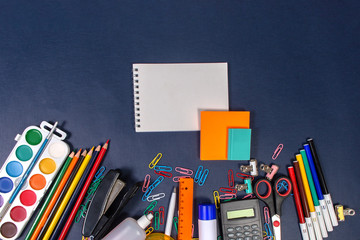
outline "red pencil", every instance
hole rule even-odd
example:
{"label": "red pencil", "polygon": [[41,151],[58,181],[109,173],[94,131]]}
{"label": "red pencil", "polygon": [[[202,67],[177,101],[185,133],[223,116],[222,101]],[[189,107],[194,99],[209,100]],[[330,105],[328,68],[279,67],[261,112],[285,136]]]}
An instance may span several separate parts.
{"label": "red pencil", "polygon": [[92,180],[96,173],[104,156],[107,149],[108,148],[109,140],[103,145],[103,146],[100,152],[88,177],[81,192],[80,193],[77,201],[68,219],[65,224],[64,228],[61,233],[59,239],[65,239],[65,238],[74,218],[75,218],[77,212],[82,202],[82,201],[86,194],[87,190],[91,184]]}

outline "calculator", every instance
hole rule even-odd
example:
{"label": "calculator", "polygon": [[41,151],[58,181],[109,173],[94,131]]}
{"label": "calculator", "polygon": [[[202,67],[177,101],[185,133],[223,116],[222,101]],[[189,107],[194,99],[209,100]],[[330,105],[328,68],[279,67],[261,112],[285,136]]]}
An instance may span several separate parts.
{"label": "calculator", "polygon": [[259,199],[248,199],[246,200],[239,200],[221,203],[220,206],[220,210],[223,238],[225,240],[258,240],[263,239],[262,234],[262,220],[259,203]]}

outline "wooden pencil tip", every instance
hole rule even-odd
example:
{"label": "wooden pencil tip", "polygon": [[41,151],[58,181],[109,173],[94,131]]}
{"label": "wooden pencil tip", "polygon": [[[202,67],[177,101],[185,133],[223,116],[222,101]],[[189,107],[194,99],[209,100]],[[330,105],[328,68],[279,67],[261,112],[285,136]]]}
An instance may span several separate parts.
{"label": "wooden pencil tip", "polygon": [[74,151],[70,153],[69,157],[72,158],[74,157],[75,153]]}
{"label": "wooden pencil tip", "polygon": [[95,150],[96,151],[100,151],[101,147],[101,145],[98,145]]}
{"label": "wooden pencil tip", "polygon": [[86,148],[81,155],[84,156],[86,156],[87,152]]}
{"label": "wooden pencil tip", "polygon": [[90,151],[89,151],[87,155],[92,156],[92,155],[94,148],[93,146]]}
{"label": "wooden pencil tip", "polygon": [[80,157],[80,156],[82,149],[79,149],[75,156],[76,157]]}
{"label": "wooden pencil tip", "polygon": [[109,140],[103,145],[104,150],[105,149],[107,149],[108,148]]}

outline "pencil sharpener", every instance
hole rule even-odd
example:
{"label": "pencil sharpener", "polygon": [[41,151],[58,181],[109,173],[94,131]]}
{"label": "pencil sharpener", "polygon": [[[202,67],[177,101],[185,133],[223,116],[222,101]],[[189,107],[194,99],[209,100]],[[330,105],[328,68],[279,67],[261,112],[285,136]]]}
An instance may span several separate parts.
{"label": "pencil sharpener", "polygon": [[240,167],[240,171],[244,172],[245,173],[250,173],[250,175],[255,177],[258,176],[257,161],[256,159],[252,159],[249,161],[249,165],[241,165]]}
{"label": "pencil sharpener", "polygon": [[260,165],[260,170],[265,172],[267,173],[265,177],[270,181],[273,179],[274,175],[278,172],[279,168],[277,165],[273,164],[272,163],[271,167],[267,165],[263,164]]}
{"label": "pencil sharpener", "polygon": [[355,215],[355,211],[352,209],[348,208],[344,209],[343,205],[335,205],[335,209],[337,218],[339,221],[345,221],[345,216],[353,216]]}
{"label": "pencil sharpener", "polygon": [[247,178],[245,179],[244,180],[244,184],[237,184],[235,185],[235,189],[238,191],[244,191],[248,194],[252,194],[253,193],[251,181],[251,178]]}

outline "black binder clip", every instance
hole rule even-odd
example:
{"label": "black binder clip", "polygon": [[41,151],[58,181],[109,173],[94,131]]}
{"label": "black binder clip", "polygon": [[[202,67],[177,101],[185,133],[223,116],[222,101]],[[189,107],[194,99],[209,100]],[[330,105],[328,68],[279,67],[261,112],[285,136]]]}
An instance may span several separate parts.
{"label": "black binder clip", "polygon": [[95,193],[93,198],[89,206],[85,219],[83,226],[82,233],[84,237],[90,237],[93,239],[100,239],[106,235],[109,231],[112,223],[118,217],[122,210],[128,202],[135,194],[142,185],[142,181],[136,184],[128,191],[124,194],[120,194],[125,187],[126,183],[120,179],[120,170],[110,170],[104,177]]}

